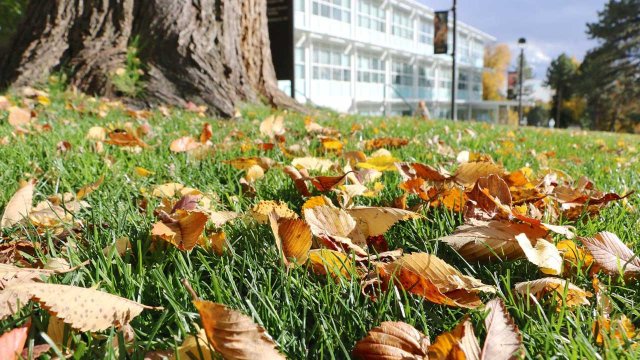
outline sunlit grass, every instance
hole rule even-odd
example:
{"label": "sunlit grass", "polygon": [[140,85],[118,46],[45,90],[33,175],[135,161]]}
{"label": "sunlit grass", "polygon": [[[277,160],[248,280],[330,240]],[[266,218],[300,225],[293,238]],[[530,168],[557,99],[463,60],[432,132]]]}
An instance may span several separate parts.
{"label": "sunlit grass", "polygon": [[[298,212],[303,202],[289,178],[274,168],[258,183],[256,199],[243,196],[238,180],[242,173],[221,161],[241,156],[268,156],[280,162],[291,161],[278,151],[263,153],[253,150],[243,153],[238,146],[216,152],[200,162],[169,151],[170,141],[181,136],[198,134],[204,121],[213,124],[213,144],[219,144],[235,129],[243,131],[250,140],[259,138],[258,124],[270,109],[243,108],[243,120],[231,121],[201,118],[192,113],[177,111],[169,119],[156,112],[148,120],[154,132],[146,141],[152,146],[138,154],[107,145],[103,154],[94,153],[84,135],[91,126],[121,126],[126,122],[137,122],[122,111],[111,111],[105,118],[65,108],[66,97],[54,91],[51,106],[39,110],[39,121],[49,121],[54,130],[14,138],[4,112],[0,112],[0,138],[10,137],[10,145],[0,146],[0,204],[5,205],[22,179],[37,177],[36,200],[55,193],[72,192],[104,175],[104,184],[87,199],[92,208],[77,214],[84,225],[76,245],[63,247],[48,236],[30,236],[29,241],[48,243],[53,256],[68,258],[73,265],[91,259],[90,264],[73,272],[55,277],[55,282],[98,288],[145,304],[164,307],[165,311],[146,311],[132,322],[137,337],[130,357],[141,359],[147,350],[177,348],[187,333],[194,333],[199,317],[180,281],[186,278],[202,298],[222,303],[244,312],[266,328],[290,359],[348,358],[353,346],[372,327],[386,320],[406,321],[433,338],[453,326],[468,312],[481,340],[483,336],[483,310],[465,310],[436,305],[402,291],[384,293],[374,302],[364,295],[357,279],[336,282],[299,268],[287,271],[281,264],[269,226],[238,220],[224,227],[231,246],[222,258],[199,248],[183,253],[172,247],[151,251],[152,202],[146,212],[139,212],[137,200],[156,183],[177,182],[216,195],[221,208],[245,212],[260,199],[281,199]],[[452,160],[440,154],[428,141],[436,136],[456,152],[464,149],[488,154],[511,171],[527,165],[540,175],[547,167],[561,170],[574,179],[584,175],[594,181],[599,189],[622,193],[639,187],[638,147],[640,138],[628,135],[492,126],[486,124],[443,121],[422,122],[411,118],[377,118],[320,114],[316,117],[322,125],[339,128],[347,140],[346,150],[359,149],[360,140],[381,136],[399,136],[411,139],[409,146],[391,151],[396,158],[436,165]],[[468,263],[448,247],[434,239],[452,232],[461,221],[461,216],[441,208],[425,211],[426,220],[400,223],[386,234],[391,248],[434,253],[464,272],[496,286],[523,334],[528,358],[639,358],[638,347],[608,348],[597,345],[593,336],[594,306],[556,311],[556,303],[532,303],[512,293],[514,283],[542,277],[537,267],[524,261],[483,264]],[[598,217],[581,219],[576,225],[578,235],[590,235],[606,229],[616,234],[638,252],[640,223],[637,196],[609,206]],[[625,314],[638,326],[640,320],[638,282],[624,284],[613,278],[609,284],[617,313]],[[119,337],[114,330],[102,338],[74,334],[71,348],[78,350],[79,358],[114,358],[113,341]],[[33,313],[34,322],[31,331],[37,340],[46,329],[48,314],[33,307],[1,322],[0,331],[10,329]],[[382,179],[386,187],[379,197],[359,199],[359,204],[387,205],[400,194],[398,173],[385,173]],[[103,248],[121,236],[129,236],[134,250],[123,257],[103,255]],[[287,118],[287,143],[295,143],[304,136],[303,115],[289,114]],[[568,280],[585,289],[591,288],[589,275],[580,273],[570,276]],[[55,145],[64,139],[73,145],[70,152],[58,155]],[[155,172],[149,178],[135,175],[135,166]],[[360,122],[365,129],[349,136],[353,122]],[[315,139],[311,145],[312,154],[323,156]],[[478,136],[472,137],[464,129],[472,129]]]}

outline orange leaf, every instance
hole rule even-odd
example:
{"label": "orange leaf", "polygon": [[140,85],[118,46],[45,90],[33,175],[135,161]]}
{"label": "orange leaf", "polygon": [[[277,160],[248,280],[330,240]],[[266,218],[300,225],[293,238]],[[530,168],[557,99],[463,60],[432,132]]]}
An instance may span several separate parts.
{"label": "orange leaf", "polygon": [[208,217],[205,213],[198,211],[193,211],[177,210],[173,217],[166,217],[161,221],[157,222],[152,229],[151,234],[171,243],[181,250],[190,250],[197,244],[208,219]]}
{"label": "orange leaf", "polygon": [[456,360],[479,359],[480,355],[480,348],[472,326],[467,315],[462,320],[452,331],[444,333],[438,336],[433,344],[428,349],[428,358],[431,360]]}
{"label": "orange leaf", "polygon": [[276,242],[277,247],[281,254],[284,262],[288,266],[299,265],[305,263],[308,257],[308,254],[312,244],[312,234],[309,226],[303,219],[279,219],[274,211],[269,216],[270,223]]}

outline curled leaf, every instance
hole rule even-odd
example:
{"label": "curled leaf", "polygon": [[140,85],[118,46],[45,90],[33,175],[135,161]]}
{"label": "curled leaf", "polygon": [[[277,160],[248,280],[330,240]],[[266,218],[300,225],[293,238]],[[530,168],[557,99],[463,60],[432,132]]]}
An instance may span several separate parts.
{"label": "curled leaf", "polygon": [[271,226],[276,242],[278,248],[286,265],[289,266],[296,264],[300,265],[306,262],[312,243],[312,234],[309,226],[303,219],[278,219],[274,211],[269,216]]}
{"label": "curled leaf", "polygon": [[515,286],[515,291],[520,294],[526,296],[530,294],[540,298],[547,294],[552,294],[558,302],[560,304],[565,303],[567,307],[571,307],[579,305],[588,305],[590,301],[586,298],[591,296],[590,293],[581,289],[575,285],[563,279],[550,277],[540,279],[531,281],[517,283]]}
{"label": "curled leaf", "polygon": [[368,332],[367,336],[356,343],[352,353],[355,358],[365,360],[385,359],[394,360],[408,360],[413,359],[417,360],[426,359],[428,348],[430,344],[429,338],[417,330],[412,326],[403,322],[392,322],[388,321],[382,323]]}
{"label": "curled leaf", "polygon": [[233,360],[249,360],[258,359],[269,360],[286,358],[276,350],[276,344],[261,326],[257,324],[249,317],[224,305],[207,301],[195,300],[194,304],[200,313],[202,324],[210,344],[226,359]]}
{"label": "curled leaf", "polygon": [[19,189],[15,193],[6,205],[1,219],[0,220],[0,229],[12,226],[28,216],[32,208],[32,203],[34,188],[34,181],[29,181]]}
{"label": "curled leaf", "polygon": [[452,331],[444,333],[438,336],[432,345],[428,349],[428,358],[438,360],[471,360],[480,358],[480,348],[472,326],[467,315]]}

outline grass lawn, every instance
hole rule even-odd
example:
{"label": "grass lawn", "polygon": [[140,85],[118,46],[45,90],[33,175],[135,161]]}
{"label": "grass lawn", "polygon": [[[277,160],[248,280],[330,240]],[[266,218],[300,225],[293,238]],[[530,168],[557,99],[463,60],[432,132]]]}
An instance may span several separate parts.
{"label": "grass lawn", "polygon": [[[172,109],[169,117],[156,110],[146,119],[137,119],[124,110],[53,87],[50,91],[50,105],[35,104],[38,125],[49,124],[51,129],[32,130],[28,135],[13,136],[14,128],[6,122],[8,111],[0,111],[0,148],[0,211],[25,179],[36,178],[34,203],[54,194],[73,192],[105,175],[103,184],[84,199],[92,206],[75,214],[82,225],[76,235],[59,242],[53,232],[17,226],[2,230],[2,243],[21,239],[41,245],[33,258],[26,257],[30,264],[46,263],[50,257],[64,258],[73,266],[88,260],[89,264],[71,272],[51,277],[50,282],[96,288],[148,305],[165,307],[163,311],[146,310],[131,322],[136,337],[128,354],[114,346],[119,336],[114,328],[101,334],[71,333],[70,347],[76,358],[143,358],[147,350],[176,349],[187,335],[195,333],[200,318],[181,280],[186,278],[201,298],[225,304],[246,314],[265,327],[289,359],[348,359],[356,342],[382,321],[405,321],[434,339],[452,328],[468,313],[480,342],[484,337],[484,312],[435,304],[401,289],[381,293],[375,302],[363,294],[359,278],[333,280],[301,266],[287,270],[282,264],[270,227],[243,217],[223,226],[229,245],[222,257],[199,247],[185,253],[172,246],[152,248],[151,227],[157,220],[152,211],[160,201],[150,196],[145,211],[139,209],[140,201],[158,184],[174,182],[201,190],[216,202],[217,209],[245,213],[260,200],[284,200],[298,214],[305,201],[286,174],[274,167],[255,183],[256,197],[244,196],[239,180],[245,173],[222,161],[239,157],[266,156],[285,165],[292,161],[278,149],[266,151],[239,146],[260,138],[259,125],[271,110],[253,107],[242,109],[242,119],[227,121],[198,116],[195,112]],[[362,141],[383,136],[408,138],[409,145],[389,150],[398,159],[456,170],[455,154],[463,150],[486,154],[511,171],[529,166],[535,179],[548,168],[561,171],[571,178],[588,177],[599,190],[624,194],[640,185],[639,137],[604,133],[508,127],[469,122],[421,121],[411,118],[386,118],[317,114],[317,123],[340,130],[346,151],[362,149]],[[551,301],[534,302],[513,293],[514,284],[543,277],[538,267],[525,260],[485,263],[467,262],[447,245],[434,239],[450,234],[463,220],[462,214],[428,206],[421,209],[424,219],[400,222],[384,235],[391,249],[435,254],[462,272],[497,287],[497,296],[503,298],[523,337],[527,358],[640,358],[640,347],[632,340],[610,345],[607,333],[599,344],[593,333],[596,310],[595,295],[589,305],[568,308]],[[590,236],[605,230],[615,233],[636,253],[640,252],[638,198],[634,196],[609,204],[596,216],[560,223],[575,225],[577,236]],[[142,139],[150,145],[138,153],[107,144],[99,154],[85,135],[90,127],[121,128],[129,121],[136,127],[147,121],[152,131]],[[614,316],[626,315],[635,325],[640,325],[640,296],[638,282],[600,275],[600,281],[610,292]],[[184,135],[198,136],[205,121],[212,124],[214,151],[201,160],[169,150],[170,142]],[[50,315],[32,304],[15,315],[0,321],[0,333],[13,328],[31,318],[30,345],[43,343]],[[318,138],[306,134],[303,114],[285,114],[286,145],[300,144],[313,156],[337,159],[336,155],[322,153]],[[356,197],[357,205],[387,206],[402,194],[400,173],[388,170],[380,179],[385,188],[374,197]],[[123,236],[129,238],[133,248],[123,256],[102,253],[104,248]],[[594,292],[588,271],[575,270],[563,277],[585,290]],[[433,142],[434,136],[455,151],[453,157],[445,154]],[[222,145],[230,134],[241,131],[245,136],[229,146]],[[66,152],[56,150],[62,140],[72,145]],[[148,176],[137,175],[136,166],[153,172]],[[409,195],[409,206],[419,202],[415,195]],[[362,124],[362,129],[351,134],[353,124]],[[482,294],[485,303],[496,295]],[[22,100],[7,94],[16,104]],[[556,242],[564,238],[554,234]]]}

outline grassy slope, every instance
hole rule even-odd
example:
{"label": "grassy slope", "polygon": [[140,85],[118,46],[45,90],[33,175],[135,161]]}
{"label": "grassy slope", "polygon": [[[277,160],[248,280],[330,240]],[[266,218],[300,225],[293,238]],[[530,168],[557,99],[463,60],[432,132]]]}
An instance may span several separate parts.
{"label": "grassy slope", "polygon": [[[217,195],[224,208],[244,212],[260,199],[283,199],[297,212],[304,200],[298,195],[291,181],[280,171],[270,171],[258,184],[258,198],[243,198],[238,181],[242,174],[220,160],[259,154],[255,152],[241,153],[237,147],[197,163],[167,149],[170,141],[180,136],[198,134],[204,120],[213,124],[215,144],[235,129],[241,129],[251,138],[258,138],[258,121],[266,115],[266,109],[245,110],[245,121],[233,122],[199,118],[189,113],[176,113],[170,120],[156,113],[149,121],[155,134],[148,142],[153,146],[137,155],[106,145],[104,154],[94,154],[84,137],[89,126],[119,125],[130,119],[121,111],[111,111],[105,119],[65,109],[64,101],[54,94],[53,104],[40,113],[39,120],[51,122],[54,131],[11,140],[10,146],[0,146],[0,204],[4,206],[22,180],[39,167],[37,197],[75,190],[105,174],[105,183],[87,199],[93,208],[79,215],[84,224],[109,224],[104,230],[94,227],[84,231],[78,248],[52,255],[68,258],[75,264],[91,258],[91,265],[57,278],[58,282],[88,287],[98,285],[100,289],[148,304],[165,306],[166,312],[146,311],[132,323],[136,333],[136,357],[140,357],[145,350],[178,346],[186,334],[194,331],[198,316],[180,279],[187,278],[201,297],[242,310],[267,328],[289,358],[348,358],[353,345],[372,327],[385,320],[403,320],[434,337],[452,328],[467,311],[433,304],[403,292],[383,294],[376,303],[363,296],[357,280],[335,283],[298,268],[287,273],[281,266],[269,227],[238,221],[225,227],[232,249],[221,258],[198,248],[188,254],[171,248],[161,252],[149,252],[149,231],[154,219],[150,209],[146,215],[138,212],[135,201],[142,189],[166,182],[179,182]],[[337,128],[347,135],[353,122],[364,123],[362,138],[399,135],[413,139],[411,145],[391,152],[402,160],[438,164],[447,160],[427,144],[427,139],[437,135],[457,151],[466,149],[486,153],[512,170],[528,165],[535,171],[545,166],[563,170],[573,178],[586,174],[600,189],[621,192],[639,187],[638,137],[596,133],[520,129],[474,123],[422,122],[407,118],[379,119],[364,117],[319,116],[320,124]],[[392,248],[401,247],[407,251],[424,251],[437,254],[462,271],[498,287],[524,336],[528,358],[596,358],[595,352],[610,357],[639,357],[638,349],[601,349],[591,336],[594,307],[555,311],[555,304],[533,305],[510,294],[514,283],[541,277],[536,267],[523,261],[484,265],[468,264],[444,245],[432,240],[453,230],[460,221],[459,216],[436,208],[425,213],[427,220],[398,224],[386,235]],[[577,223],[578,235],[590,235],[603,230],[615,232],[638,253],[640,246],[637,239],[640,215],[620,204],[612,204],[596,218]],[[624,313],[637,324],[640,320],[638,284],[610,283],[618,313]],[[85,358],[114,357],[110,344],[117,335],[112,331],[106,341],[76,335],[73,348],[89,344]],[[361,198],[360,204],[384,205],[400,193],[398,173],[384,173],[385,189],[379,198]],[[101,249],[121,236],[129,236],[135,249],[123,258],[105,259]],[[288,142],[293,143],[304,134],[301,116],[287,116]],[[46,330],[47,314],[37,310],[32,334]],[[483,311],[470,311],[479,337],[483,339]],[[71,151],[63,156],[56,155],[56,144],[63,139],[74,145]],[[591,289],[589,277],[580,273],[569,279],[580,287]],[[0,139],[13,131],[0,111]],[[136,165],[156,172],[146,179],[134,175]],[[25,318],[18,316],[0,322],[2,332]],[[456,140],[460,131],[469,127],[479,134],[474,139],[462,131],[461,141]],[[551,151],[556,153],[545,161],[532,154]],[[361,138],[349,138],[348,149],[357,149]],[[288,162],[280,152],[266,154],[279,161]],[[105,154],[116,160],[110,168],[105,165]],[[46,236],[31,241],[51,242]],[[628,202],[637,208],[637,196]]]}

